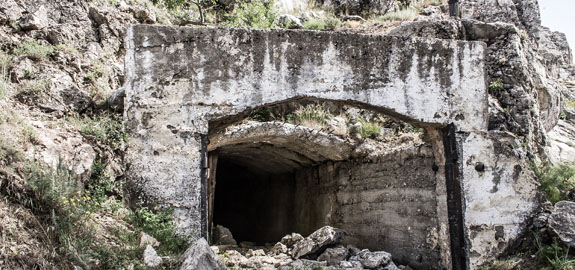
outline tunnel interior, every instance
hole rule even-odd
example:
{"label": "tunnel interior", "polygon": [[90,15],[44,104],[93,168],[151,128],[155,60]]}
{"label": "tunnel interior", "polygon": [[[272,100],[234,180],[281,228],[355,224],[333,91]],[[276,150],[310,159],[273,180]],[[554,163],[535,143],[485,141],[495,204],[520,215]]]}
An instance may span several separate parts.
{"label": "tunnel interior", "polygon": [[215,190],[213,223],[229,228],[237,242],[246,241],[253,242],[261,245],[279,241],[284,235],[296,231],[295,206],[296,183],[295,172],[306,165],[297,162],[277,153],[279,149],[270,150],[275,147],[264,144],[251,144],[249,145],[238,145],[223,147],[217,151],[218,158],[216,175],[217,179]]}

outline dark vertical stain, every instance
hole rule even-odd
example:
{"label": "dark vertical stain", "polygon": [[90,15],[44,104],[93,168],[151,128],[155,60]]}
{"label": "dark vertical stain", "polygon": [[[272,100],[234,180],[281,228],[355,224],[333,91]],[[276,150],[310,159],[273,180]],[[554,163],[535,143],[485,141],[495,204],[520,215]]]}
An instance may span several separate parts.
{"label": "dark vertical stain", "polygon": [[445,154],[445,171],[446,177],[447,199],[450,238],[452,262],[453,270],[467,270],[467,254],[464,233],[462,195],[459,173],[457,143],[455,133],[455,125],[451,124],[441,130],[442,134]]}
{"label": "dark vertical stain", "polygon": [[208,236],[208,217],[207,196],[208,182],[207,184],[208,172],[208,148],[209,140],[207,134],[199,134],[201,147],[200,146],[201,160],[201,171],[200,180],[201,184],[200,191],[201,230],[201,237],[203,237],[209,241],[211,240]]}

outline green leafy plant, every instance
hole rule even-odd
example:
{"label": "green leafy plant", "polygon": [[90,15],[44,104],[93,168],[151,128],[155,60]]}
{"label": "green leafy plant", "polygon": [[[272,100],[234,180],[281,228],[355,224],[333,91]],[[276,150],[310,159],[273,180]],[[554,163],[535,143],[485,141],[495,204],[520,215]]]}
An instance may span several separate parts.
{"label": "green leafy plant", "polygon": [[564,101],[566,107],[570,109],[574,109],[575,111],[575,100],[572,100],[568,98],[565,98]]}
{"label": "green leafy plant", "polygon": [[45,59],[53,55],[55,50],[54,46],[50,45],[42,45],[35,41],[30,41],[23,44],[19,47],[14,50],[14,54],[21,56],[26,56],[34,60],[38,60]]}
{"label": "green leafy plant", "polygon": [[340,20],[336,18],[329,18],[325,19],[311,19],[305,22],[304,21],[303,27],[304,29],[317,30],[334,30],[340,26],[341,24]]}
{"label": "green leafy plant", "polygon": [[266,122],[271,120],[272,118],[271,112],[270,112],[268,108],[264,107],[254,111],[250,114],[249,119],[260,122]]}
{"label": "green leafy plant", "polygon": [[10,55],[1,50],[0,51],[0,99],[4,98],[6,96],[9,91],[10,87],[9,78],[8,79],[9,74],[9,70],[11,67],[13,63],[13,57]]}
{"label": "green leafy plant", "polygon": [[42,79],[40,80],[34,80],[26,82],[21,85],[20,92],[18,93],[27,95],[32,96],[40,97],[50,89],[50,85],[49,81]]}
{"label": "green leafy plant", "polygon": [[6,141],[2,139],[0,139],[0,165],[5,165],[7,166],[19,161],[23,160],[22,154],[19,152],[17,148],[10,144]]}
{"label": "green leafy plant", "polygon": [[277,27],[276,22],[278,15],[277,11],[274,8],[275,5],[273,1],[251,0],[253,1],[241,2],[239,5],[227,18],[225,25],[232,27],[244,27],[260,29]]}
{"label": "green leafy plant", "polygon": [[136,210],[129,220],[139,231],[143,231],[157,239],[161,244],[158,248],[158,253],[161,255],[178,255],[184,252],[188,245],[186,238],[175,235],[175,227],[172,221],[171,212],[168,210],[152,209],[144,207]]}
{"label": "green leafy plant", "polygon": [[491,81],[489,84],[489,89],[495,92],[501,91],[504,90],[504,86],[503,81],[502,81],[498,79],[498,80]]}
{"label": "green leafy plant", "polygon": [[102,143],[106,144],[114,148],[121,146],[126,139],[126,135],[123,128],[122,122],[113,115],[109,114],[105,114],[101,115],[96,115],[91,118],[87,117],[81,119],[73,118],[72,122],[80,126],[80,130],[83,134],[87,135],[92,136]]}
{"label": "green leafy plant", "polygon": [[575,190],[575,166],[564,164],[557,166],[552,166],[548,164],[541,165],[532,165],[532,169],[538,178],[541,184],[540,189],[545,192],[547,199],[553,203],[563,200],[572,200],[571,196]]}
{"label": "green leafy plant", "polygon": [[410,7],[403,7],[405,8],[398,10],[400,11],[389,12],[383,15],[376,18],[375,20],[376,22],[393,21],[409,21],[414,20],[417,15],[417,9]]}
{"label": "green leafy plant", "polygon": [[290,117],[292,122],[296,124],[316,124],[325,125],[329,123],[333,116],[325,107],[320,104],[308,104],[310,105],[299,107]]}
{"label": "green leafy plant", "polygon": [[380,134],[381,126],[380,124],[376,122],[360,121],[360,125],[358,128],[358,132],[362,137],[367,138],[374,138],[378,136]]}
{"label": "green leafy plant", "polygon": [[565,247],[558,242],[557,239],[553,239],[553,242],[550,244],[543,244],[540,236],[536,234],[535,237],[536,245],[538,250],[537,253],[539,259],[542,263],[548,265],[540,269],[545,270],[575,270],[575,261],[569,253],[569,247]]}
{"label": "green leafy plant", "polygon": [[108,73],[105,65],[100,61],[97,61],[93,63],[88,72],[87,72],[85,77],[89,80],[93,82],[95,82],[97,79],[108,75]]}

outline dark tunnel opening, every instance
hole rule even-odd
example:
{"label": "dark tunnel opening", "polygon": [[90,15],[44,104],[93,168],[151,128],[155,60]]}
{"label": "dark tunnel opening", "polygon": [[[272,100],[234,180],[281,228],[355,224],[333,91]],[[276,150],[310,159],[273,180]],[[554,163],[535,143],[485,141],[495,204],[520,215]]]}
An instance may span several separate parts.
{"label": "dark tunnel opening", "polygon": [[216,172],[217,180],[215,189],[213,221],[214,226],[221,225],[229,229],[237,242],[248,241],[261,245],[278,241],[285,235],[296,231],[295,203],[296,181],[296,170],[302,165],[283,156],[265,150],[266,148],[273,149],[272,146],[260,145],[256,147],[245,147],[239,146],[225,147],[218,150],[218,159]]}

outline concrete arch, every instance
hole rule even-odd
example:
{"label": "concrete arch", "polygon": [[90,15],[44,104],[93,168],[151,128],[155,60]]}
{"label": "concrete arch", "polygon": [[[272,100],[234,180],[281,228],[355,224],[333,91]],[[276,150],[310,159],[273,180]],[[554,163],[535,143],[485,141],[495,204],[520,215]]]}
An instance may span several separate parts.
{"label": "concrete arch", "polygon": [[[493,161],[495,142],[486,134],[488,104],[483,60],[485,49],[484,43],[307,31],[224,29],[134,25],[127,29],[125,62],[126,82],[125,116],[129,142],[126,158],[128,180],[137,189],[142,200],[174,209],[177,226],[182,232],[195,237],[205,234],[205,195],[202,191],[207,172],[207,137],[210,121],[236,116],[257,107],[300,98],[322,99],[361,104],[399,118],[432,128],[435,142],[434,151],[441,154],[440,170],[445,170],[446,181],[455,181],[447,193],[454,192],[460,196],[449,211],[460,211],[458,225],[446,230],[457,234],[456,242],[451,241],[453,265],[454,269],[466,269],[482,259],[469,259],[468,254],[481,249],[492,255],[497,248],[496,241],[488,239],[495,226],[505,226],[507,239],[515,237],[533,201],[528,195],[513,192],[513,182],[501,183],[507,187],[491,194],[483,188],[494,179],[515,174],[505,162],[514,163],[514,159]],[[512,213],[500,224],[492,222],[488,224],[475,216],[497,215],[499,213]],[[523,212],[515,213],[512,204],[499,203],[501,196],[522,202]],[[481,162],[494,171],[477,174],[474,163]],[[491,207],[500,207],[492,211],[484,204],[493,197]],[[530,185],[524,189],[536,189]]]}

